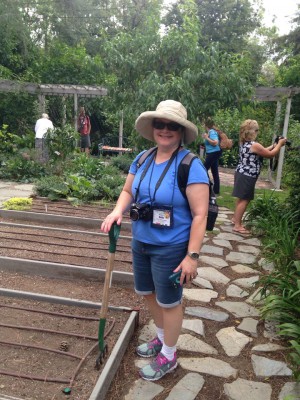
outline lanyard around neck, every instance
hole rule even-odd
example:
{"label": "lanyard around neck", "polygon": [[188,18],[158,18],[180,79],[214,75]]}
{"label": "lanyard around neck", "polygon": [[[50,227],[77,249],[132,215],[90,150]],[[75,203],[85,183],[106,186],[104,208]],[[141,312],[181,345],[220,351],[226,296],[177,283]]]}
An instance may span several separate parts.
{"label": "lanyard around neck", "polygon": [[[181,146],[180,144],[177,149],[172,153],[172,155],[163,171],[159,179],[156,184],[154,193],[153,200],[154,201],[156,193],[161,184],[163,180],[173,161],[177,155]],[[137,200],[140,187],[140,186],[148,171],[157,154],[157,149],[156,149],[151,156],[141,176],[136,192],[135,199],[135,203]]]}

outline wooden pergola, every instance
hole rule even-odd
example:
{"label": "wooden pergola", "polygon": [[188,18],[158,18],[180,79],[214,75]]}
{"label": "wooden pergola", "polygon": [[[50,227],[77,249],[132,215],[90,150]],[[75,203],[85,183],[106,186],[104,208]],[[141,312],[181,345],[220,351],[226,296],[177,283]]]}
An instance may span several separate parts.
{"label": "wooden pergola", "polygon": [[37,95],[39,102],[39,109],[40,113],[45,112],[45,96],[61,96],[65,98],[73,95],[74,101],[75,129],[77,129],[78,97],[92,97],[107,96],[107,89],[99,86],[83,85],[52,84],[40,84],[23,82],[7,80],[0,80],[0,92],[26,92],[30,94]]}
{"label": "wooden pergola", "polygon": [[[288,128],[289,122],[292,97],[300,93],[300,87],[294,87],[289,87],[258,87],[255,89],[255,93],[252,98],[253,101],[268,101],[277,102],[276,114],[275,119],[275,131],[279,132],[280,115],[283,101],[286,101],[286,107],[284,123],[283,130],[281,136],[287,137]],[[276,180],[273,179],[272,172],[270,167],[268,173],[269,179],[277,190],[280,189],[282,173],[284,157],[285,149],[285,145],[280,151],[276,176]]]}

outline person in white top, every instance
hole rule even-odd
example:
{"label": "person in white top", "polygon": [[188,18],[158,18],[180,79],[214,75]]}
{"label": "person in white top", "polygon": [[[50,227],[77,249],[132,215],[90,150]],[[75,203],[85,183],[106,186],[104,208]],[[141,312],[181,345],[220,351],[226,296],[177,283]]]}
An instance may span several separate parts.
{"label": "person in white top", "polygon": [[53,123],[52,122],[49,118],[48,114],[44,113],[43,113],[41,118],[36,121],[35,130],[35,134],[36,134],[35,138],[38,139],[42,139],[49,128],[50,129],[54,129]]}
{"label": "person in white top", "polygon": [[40,162],[45,162],[49,160],[48,151],[45,141],[45,135],[49,128],[50,130],[54,129],[53,123],[52,122],[49,118],[48,114],[44,113],[43,113],[41,118],[36,121],[35,128],[35,146],[37,154],[37,157]]}

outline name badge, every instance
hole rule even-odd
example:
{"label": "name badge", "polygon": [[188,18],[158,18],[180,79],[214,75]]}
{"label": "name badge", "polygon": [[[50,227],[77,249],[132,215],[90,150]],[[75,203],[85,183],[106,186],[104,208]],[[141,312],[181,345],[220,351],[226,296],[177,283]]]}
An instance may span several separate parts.
{"label": "name badge", "polygon": [[151,223],[152,227],[157,228],[164,228],[169,229],[173,227],[173,207],[171,206],[153,206],[152,209],[153,212],[152,217],[152,221]]}

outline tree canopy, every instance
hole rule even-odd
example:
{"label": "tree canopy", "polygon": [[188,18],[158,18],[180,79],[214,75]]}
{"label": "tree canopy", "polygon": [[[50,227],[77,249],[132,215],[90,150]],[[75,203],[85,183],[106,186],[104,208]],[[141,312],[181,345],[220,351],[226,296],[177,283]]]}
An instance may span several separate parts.
{"label": "tree canopy", "polygon": [[[260,0],[177,0],[167,10],[162,0],[107,0],[103,2],[91,0],[3,0],[0,5],[0,18],[2,29],[0,41],[0,77],[40,83],[73,84],[97,84],[108,88],[109,96],[96,100],[84,100],[100,125],[117,127],[120,111],[123,110],[126,131],[133,134],[133,122],[137,115],[145,109],[153,109],[161,99],[171,98],[181,101],[188,109],[192,119],[199,123],[204,116],[216,114],[217,110],[229,107],[239,107],[242,101],[250,98],[253,88],[267,77],[262,67],[273,54],[273,79],[273,84],[297,84],[298,69],[299,13],[295,17],[295,29],[283,38],[278,37],[276,29],[264,29],[262,22],[263,9]],[[0,106],[1,115],[0,122],[17,124],[23,112],[19,107],[11,107],[13,95],[6,95]],[[27,99],[27,123],[31,127],[37,112],[35,101]],[[284,63],[279,64],[280,56],[284,57]],[[51,100],[46,105],[51,106]]]}

